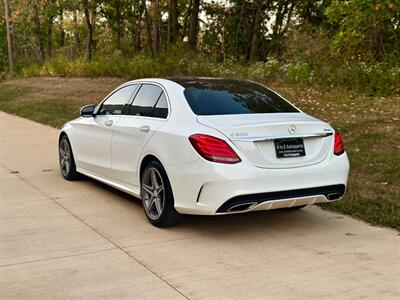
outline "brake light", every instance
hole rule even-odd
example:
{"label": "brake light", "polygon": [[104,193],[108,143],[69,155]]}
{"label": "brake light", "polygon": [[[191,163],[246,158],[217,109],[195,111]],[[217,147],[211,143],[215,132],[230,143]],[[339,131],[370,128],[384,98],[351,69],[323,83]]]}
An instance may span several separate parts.
{"label": "brake light", "polygon": [[228,164],[232,164],[239,163],[241,160],[232,148],[223,140],[212,136],[201,134],[194,134],[189,137],[189,141],[198,153],[205,159],[209,161]]}
{"label": "brake light", "polygon": [[334,143],[334,154],[336,155],[340,155],[344,153],[344,145],[342,137],[338,132],[335,132]]}

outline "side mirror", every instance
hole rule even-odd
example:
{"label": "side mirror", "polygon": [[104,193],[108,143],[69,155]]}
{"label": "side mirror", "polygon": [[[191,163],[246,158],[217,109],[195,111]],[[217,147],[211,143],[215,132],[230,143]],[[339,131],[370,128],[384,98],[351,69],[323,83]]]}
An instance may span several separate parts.
{"label": "side mirror", "polygon": [[83,117],[92,117],[94,116],[95,106],[96,105],[90,104],[88,105],[86,105],[82,107],[80,111],[80,115]]}

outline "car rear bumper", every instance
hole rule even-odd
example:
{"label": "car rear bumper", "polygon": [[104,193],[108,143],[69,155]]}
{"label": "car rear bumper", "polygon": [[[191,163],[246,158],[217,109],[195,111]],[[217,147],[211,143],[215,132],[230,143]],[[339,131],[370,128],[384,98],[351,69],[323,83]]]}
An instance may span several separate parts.
{"label": "car rear bumper", "polygon": [[346,189],[349,167],[347,155],[345,153],[339,156],[333,155],[318,164],[303,167],[282,169],[264,169],[256,167],[248,162],[230,165],[211,163],[201,159],[189,164],[170,166],[166,168],[173,190],[176,210],[181,213],[209,215],[235,213],[256,210],[264,210],[313,204],[334,201],[342,197]]}
{"label": "car rear bumper", "polygon": [[334,185],[310,188],[272,192],[236,196],[223,203],[218,209],[216,213],[243,212],[251,210],[263,209],[265,210],[283,207],[287,207],[307,205],[332,201],[342,198],[345,192],[345,185],[341,184]]}

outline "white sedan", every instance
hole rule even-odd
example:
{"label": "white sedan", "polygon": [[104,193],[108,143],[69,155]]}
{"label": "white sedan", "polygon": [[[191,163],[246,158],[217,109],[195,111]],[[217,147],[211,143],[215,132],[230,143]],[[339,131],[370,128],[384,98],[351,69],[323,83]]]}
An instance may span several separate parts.
{"label": "white sedan", "polygon": [[329,124],[309,116],[270,89],[251,81],[209,78],[157,78],[130,81],[116,88],[99,105],[88,105],[81,108],[81,117],[64,124],[59,137],[59,162],[62,175],[66,180],[74,180],[83,174],[128,193],[142,200],[146,216],[153,225],[160,227],[172,226],[178,222],[181,214],[215,215],[282,208],[299,208],[316,203],[335,201],[343,197],[347,184],[349,164],[341,136]]}

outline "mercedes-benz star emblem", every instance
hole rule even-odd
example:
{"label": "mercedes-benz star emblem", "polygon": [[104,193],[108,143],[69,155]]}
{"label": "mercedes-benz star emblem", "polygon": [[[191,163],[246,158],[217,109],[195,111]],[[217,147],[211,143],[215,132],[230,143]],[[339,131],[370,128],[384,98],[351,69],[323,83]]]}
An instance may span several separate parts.
{"label": "mercedes-benz star emblem", "polygon": [[296,126],[294,125],[290,125],[289,124],[288,131],[290,134],[294,134],[296,131]]}

